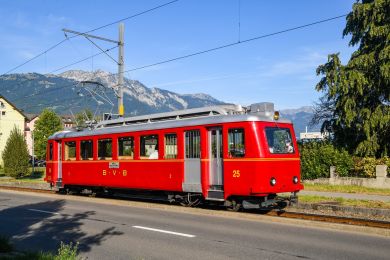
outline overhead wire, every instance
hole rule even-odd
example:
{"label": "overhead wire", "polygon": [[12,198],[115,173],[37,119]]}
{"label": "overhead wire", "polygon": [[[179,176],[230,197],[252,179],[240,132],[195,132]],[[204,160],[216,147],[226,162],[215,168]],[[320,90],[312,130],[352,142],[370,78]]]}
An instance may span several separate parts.
{"label": "overhead wire", "polygon": [[[126,70],[123,72],[130,72],[147,68],[167,63],[188,58],[199,55],[215,51],[234,46],[265,38],[297,30],[312,26],[323,23],[338,19],[347,16],[347,14],[343,14],[345,15],[341,15],[321,20],[306,24],[286,29],[279,31],[258,36],[244,40],[239,40],[236,42],[230,43],[225,45],[219,46],[204,50],[189,54],[165,60],[150,64],[141,66]],[[114,75],[119,73],[115,73]]]}
{"label": "overhead wire", "polygon": [[59,71],[72,66],[82,62],[90,59],[100,55],[104,53],[106,53],[114,49],[118,48],[118,46],[114,46],[114,47],[104,50],[103,50],[100,52],[87,57],[82,59],[69,64],[53,70],[48,73],[50,74]]}
{"label": "overhead wire", "polygon": [[[240,41],[240,39],[236,42],[231,43],[204,50],[189,54],[157,62],[150,64],[137,67],[123,71],[126,73],[151,67],[171,62],[184,59],[203,54],[215,51],[234,46],[245,43],[277,35],[297,30],[312,26],[323,23],[342,18],[347,16],[347,14],[343,14],[345,15],[341,15],[321,20],[306,24],[282,30],[275,32],[262,35],[254,37],[244,40]],[[79,63],[88,59],[94,56],[99,55],[97,54],[88,57],[74,63],[60,68],[54,71],[54,72],[73,65]],[[111,73],[104,77],[115,76],[120,73]],[[104,52],[98,53],[100,54]]]}
{"label": "overhead wire", "polygon": [[[179,1],[180,0],[174,0],[154,7],[141,12],[135,14],[121,19],[98,27],[85,32],[88,33],[96,31],[115,24],[123,21],[128,20],[147,13],[166,6]],[[70,37],[65,34],[66,38],[57,43],[50,47],[46,50],[33,57],[19,65],[9,70],[2,75],[8,74],[13,71],[40,57],[45,55],[45,67],[46,65],[46,57],[47,53],[65,42],[70,40],[72,38],[80,36],[81,35],[76,35],[70,36]],[[63,66],[48,73],[53,73],[66,68],[77,64],[97,56],[103,53],[106,53],[111,50],[117,48],[118,46],[105,50],[101,50],[103,51],[80,60],[68,65]],[[15,100],[17,101],[26,98],[36,96],[40,94],[47,93],[48,89],[43,92],[35,93]],[[57,88],[52,89],[49,91],[58,90],[72,85],[67,85]],[[36,79],[29,79],[30,82]],[[17,84],[21,85],[22,83]]]}
{"label": "overhead wire", "polygon": [[[166,6],[174,3],[180,1],[178,0],[173,0],[146,10],[127,17],[118,20],[98,27],[85,32],[84,33],[84,34],[93,32],[107,27],[123,21],[131,19],[150,12]],[[14,67],[1,75],[8,74],[23,66],[40,57],[50,51],[54,49],[62,44],[70,38],[78,37],[79,36],[83,34],[77,34],[72,36],[71,36],[62,40],[45,50],[35,56],[31,58],[19,65]]]}
{"label": "overhead wire", "polygon": [[[100,55],[104,53],[112,50],[116,48],[118,48],[118,46],[115,46],[111,48],[87,57],[67,65],[61,67],[56,69],[49,72],[47,73],[50,74],[59,71],[77,64],[92,58]],[[25,98],[28,98],[41,95],[41,94],[45,94],[48,92],[49,92],[62,89],[67,87],[71,87],[72,86],[77,85],[77,82],[76,84],[72,84],[63,86],[56,88],[48,89],[44,89],[41,91],[13,100],[13,102],[16,102]],[[17,84],[20,86],[23,84],[25,84],[25,82],[21,82]],[[32,81],[36,80],[35,78],[33,79],[29,79],[27,80]]]}

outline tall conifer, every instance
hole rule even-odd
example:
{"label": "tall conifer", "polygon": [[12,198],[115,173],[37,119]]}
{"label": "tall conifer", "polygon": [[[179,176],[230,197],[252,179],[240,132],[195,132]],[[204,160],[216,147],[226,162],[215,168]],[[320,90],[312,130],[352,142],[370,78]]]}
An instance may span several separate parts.
{"label": "tall conifer", "polygon": [[4,166],[4,171],[6,175],[17,178],[25,176],[29,174],[28,170],[29,166],[29,155],[27,145],[22,132],[18,128],[14,127],[6,143],[6,145],[2,155]]}
{"label": "tall conifer", "polygon": [[390,154],[390,18],[390,0],[362,0],[356,2],[352,8],[352,12],[348,14],[346,26],[343,32],[343,36],[351,36],[350,46],[357,46],[357,50],[352,55],[348,63],[344,66],[340,61],[338,53],[328,55],[328,63],[318,66],[316,75],[323,75],[315,90],[325,92],[316,108],[315,119],[326,119],[323,126],[334,133],[334,141],[336,145],[347,148],[349,151],[359,155],[379,157]]}

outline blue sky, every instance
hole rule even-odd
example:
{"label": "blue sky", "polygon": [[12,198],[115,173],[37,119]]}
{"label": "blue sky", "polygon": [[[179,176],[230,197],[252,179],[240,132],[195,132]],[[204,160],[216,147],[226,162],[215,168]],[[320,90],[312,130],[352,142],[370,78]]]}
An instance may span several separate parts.
{"label": "blue sky", "polygon": [[[182,60],[128,73],[124,76],[140,81],[149,87],[156,87],[180,93],[207,93],[220,100],[246,105],[257,102],[266,101],[274,102],[277,109],[294,108],[313,104],[321,94],[316,92],[314,88],[319,79],[315,73],[316,66],[326,62],[328,53],[340,52],[342,60],[346,63],[354,49],[348,46],[349,37],[342,39],[342,31],[345,26],[345,18],[307,28],[270,37]],[[240,35],[238,28],[239,0],[181,0],[172,4],[130,20],[125,21],[125,69],[129,69],[238,41],[239,35],[242,40],[343,14],[350,12],[354,0],[337,0],[317,1],[313,0],[287,1],[241,0]],[[0,75],[65,38],[61,29],[66,28],[78,31],[86,31],[162,4],[170,0],[137,0],[127,1],[87,0],[81,1],[67,0],[1,1],[0,17],[1,21],[0,30]],[[70,40],[39,58],[15,71],[46,73],[98,52],[85,38],[79,37]],[[99,69],[117,73],[117,65],[103,54],[95,58],[66,69],[81,69],[89,71]],[[113,25],[92,33],[104,37],[116,39],[118,34],[118,25]],[[114,45],[102,42],[96,42],[106,49]],[[118,53],[114,50],[110,53],[116,58]]]}

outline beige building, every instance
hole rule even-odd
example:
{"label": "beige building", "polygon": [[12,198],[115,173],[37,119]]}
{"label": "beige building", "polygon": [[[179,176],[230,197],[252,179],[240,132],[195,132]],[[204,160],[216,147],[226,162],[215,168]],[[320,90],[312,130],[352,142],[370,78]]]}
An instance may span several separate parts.
{"label": "beige building", "polygon": [[[21,130],[25,137],[29,154],[32,155],[33,143],[32,132],[34,131],[36,122],[39,118],[39,115],[29,114],[25,114],[21,111],[14,105],[4,97],[0,95],[0,165],[2,165],[2,154],[5,147],[7,141],[14,126]],[[65,129],[70,129],[75,126],[73,116],[61,116],[62,122]]]}
{"label": "beige building", "polygon": [[2,154],[8,139],[12,130],[16,126],[24,134],[25,128],[26,116],[10,102],[7,99],[0,95],[0,165],[3,165],[2,158]]}
{"label": "beige building", "polygon": [[25,138],[27,145],[28,151],[30,155],[33,155],[33,141],[32,134],[35,128],[35,122],[39,119],[38,115],[30,114],[26,114],[27,118],[25,125]]}

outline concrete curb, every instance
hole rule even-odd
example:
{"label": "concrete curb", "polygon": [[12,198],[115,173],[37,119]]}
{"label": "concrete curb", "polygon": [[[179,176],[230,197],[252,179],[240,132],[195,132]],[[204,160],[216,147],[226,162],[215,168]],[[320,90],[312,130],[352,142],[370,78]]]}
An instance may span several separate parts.
{"label": "concrete curb", "polygon": [[368,208],[345,206],[335,205],[323,203],[300,203],[297,205],[291,206],[287,208],[288,211],[305,212],[312,212],[317,214],[321,214],[340,216],[349,216],[361,218],[367,218],[372,219],[390,221],[390,209],[374,208]]}
{"label": "concrete curb", "polygon": [[[344,206],[322,203],[298,203],[297,205],[291,206],[285,209],[298,212],[307,211],[315,211],[316,213],[320,212],[328,214],[349,216],[368,217],[378,219],[390,219],[390,209],[372,208],[366,208],[356,207]],[[15,187],[35,189],[42,190],[51,190],[50,185],[46,183],[37,183],[15,182],[0,182],[0,187]]]}
{"label": "concrete curb", "polygon": [[50,185],[51,184],[45,183],[33,183],[23,182],[11,181],[13,182],[7,181],[3,181],[1,182],[0,183],[0,187],[7,187],[26,188],[44,190],[51,190]]}

